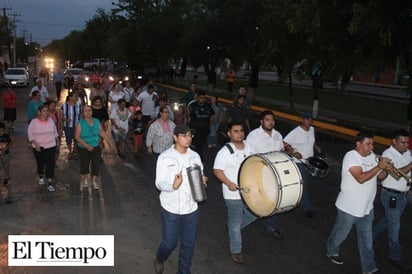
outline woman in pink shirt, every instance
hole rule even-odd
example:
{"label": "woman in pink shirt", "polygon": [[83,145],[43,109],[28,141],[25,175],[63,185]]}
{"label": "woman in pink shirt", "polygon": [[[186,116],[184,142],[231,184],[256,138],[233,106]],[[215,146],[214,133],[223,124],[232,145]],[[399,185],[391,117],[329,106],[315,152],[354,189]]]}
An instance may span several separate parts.
{"label": "woman in pink shirt", "polygon": [[39,178],[39,184],[44,186],[45,182],[44,177],[46,178],[48,183],[47,190],[51,192],[56,191],[52,183],[52,179],[54,178],[55,160],[56,148],[58,140],[58,134],[55,123],[49,116],[48,105],[40,105],[38,113],[38,117],[32,120],[31,121],[28,127],[28,138],[33,150],[37,165],[37,171]]}

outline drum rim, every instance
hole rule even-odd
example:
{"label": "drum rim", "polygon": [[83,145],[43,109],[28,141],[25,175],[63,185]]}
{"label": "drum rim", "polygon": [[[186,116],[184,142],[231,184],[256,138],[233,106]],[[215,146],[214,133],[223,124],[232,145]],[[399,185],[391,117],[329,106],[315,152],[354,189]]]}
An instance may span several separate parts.
{"label": "drum rim", "polygon": [[297,207],[300,203],[303,196],[303,178],[301,173],[293,157],[284,152],[280,151],[274,151],[270,152],[264,153],[259,153],[250,155],[243,160],[239,168],[238,175],[238,184],[240,188],[240,180],[242,168],[248,159],[253,157],[257,157],[262,160],[269,165],[276,177],[278,185],[280,189],[280,177],[278,173],[278,170],[274,168],[273,162],[269,161],[266,157],[262,157],[260,156],[268,155],[274,153],[278,153],[287,157],[293,165],[298,172],[297,173],[299,179],[299,183],[301,186],[299,194],[299,199],[298,197],[297,202],[290,210],[284,211],[276,211],[278,207],[282,201],[283,193],[284,192],[280,191],[279,196],[273,211],[268,215],[264,215],[258,214],[252,210],[248,204],[246,203],[245,199],[241,190],[239,190],[242,201],[253,214],[258,217],[261,218],[269,217],[274,215],[277,213],[283,213],[292,210]]}

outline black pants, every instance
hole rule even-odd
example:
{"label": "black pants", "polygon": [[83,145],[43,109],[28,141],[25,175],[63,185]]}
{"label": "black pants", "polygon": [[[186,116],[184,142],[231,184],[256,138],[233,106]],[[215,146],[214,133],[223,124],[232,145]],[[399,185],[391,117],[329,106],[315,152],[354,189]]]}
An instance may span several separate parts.
{"label": "black pants", "polygon": [[196,133],[193,139],[192,140],[192,145],[194,146],[194,150],[199,154],[202,160],[203,160],[203,149],[205,145],[207,140],[207,136],[209,135],[209,128],[204,129],[200,129],[196,128],[195,127]]}
{"label": "black pants", "polygon": [[94,147],[92,151],[88,151],[88,150],[84,148],[78,147],[78,152],[80,160],[80,171],[81,175],[84,175],[90,173],[92,177],[93,176],[98,176],[100,171],[100,160],[101,150],[99,146],[95,147]]}
{"label": "black pants", "polygon": [[56,145],[55,147],[47,148],[43,148],[42,147],[40,151],[38,151],[33,148],[33,152],[37,163],[37,171],[38,175],[43,177],[45,175],[46,178],[54,178],[55,163]]}
{"label": "black pants", "polygon": [[57,103],[60,99],[60,98],[62,87],[62,82],[56,82],[55,85],[56,91]]}

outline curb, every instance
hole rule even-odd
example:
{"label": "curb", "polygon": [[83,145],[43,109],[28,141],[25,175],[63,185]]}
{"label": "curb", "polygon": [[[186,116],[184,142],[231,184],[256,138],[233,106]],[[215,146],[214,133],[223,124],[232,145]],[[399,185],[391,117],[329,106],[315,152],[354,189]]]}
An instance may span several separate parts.
{"label": "curb", "polygon": [[[344,127],[331,123],[324,122],[316,120],[313,121],[313,126],[319,128],[333,132],[345,135],[352,137],[355,137],[359,131],[352,129]],[[277,117],[290,121],[296,122],[300,122],[301,118],[300,116],[295,115],[270,109],[269,110],[273,111]],[[391,143],[391,139],[382,136],[374,135],[374,142],[388,147]],[[168,85],[159,83],[155,83],[159,86],[181,92],[187,92],[187,89],[180,88],[173,86]],[[268,108],[260,107],[255,105],[251,105],[250,109],[257,112],[260,112],[268,109]],[[228,104],[232,104],[232,100],[230,100],[223,98],[219,98],[219,100]],[[210,98],[210,95],[205,95]]]}

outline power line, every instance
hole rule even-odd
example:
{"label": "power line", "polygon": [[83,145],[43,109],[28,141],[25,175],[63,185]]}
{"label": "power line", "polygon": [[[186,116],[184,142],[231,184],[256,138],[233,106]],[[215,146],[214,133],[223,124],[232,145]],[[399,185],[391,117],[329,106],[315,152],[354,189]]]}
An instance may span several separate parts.
{"label": "power line", "polygon": [[21,20],[20,22],[24,23],[40,25],[47,25],[53,27],[70,27],[79,28],[83,28],[84,26],[77,25],[61,24],[49,22],[43,22],[27,21]]}

